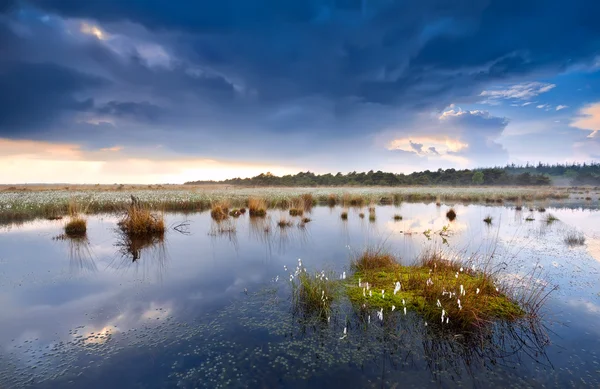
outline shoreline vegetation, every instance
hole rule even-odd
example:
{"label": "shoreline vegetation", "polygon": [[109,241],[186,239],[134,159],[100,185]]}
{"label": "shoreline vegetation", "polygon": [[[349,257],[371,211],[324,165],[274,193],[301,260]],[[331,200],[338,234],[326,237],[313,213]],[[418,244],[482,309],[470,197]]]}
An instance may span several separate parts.
{"label": "shoreline vegetation", "polygon": [[534,187],[371,187],[365,188],[345,187],[291,188],[253,188],[221,187],[211,188],[188,186],[180,186],[175,189],[146,188],[113,190],[95,190],[93,185],[90,189],[65,189],[34,191],[0,190],[0,223],[17,223],[39,218],[58,219],[71,214],[73,203],[85,210],[84,214],[120,213],[128,211],[133,194],[147,210],[165,212],[202,212],[221,204],[221,213],[226,217],[225,209],[249,208],[251,215],[262,216],[270,209],[293,209],[292,213],[299,213],[300,209],[307,209],[312,206],[364,207],[370,205],[397,205],[403,202],[421,202],[509,204],[517,204],[551,200],[562,201],[570,198],[577,199],[577,194],[586,190],[597,202],[599,190],[589,189],[550,187],[546,188]]}

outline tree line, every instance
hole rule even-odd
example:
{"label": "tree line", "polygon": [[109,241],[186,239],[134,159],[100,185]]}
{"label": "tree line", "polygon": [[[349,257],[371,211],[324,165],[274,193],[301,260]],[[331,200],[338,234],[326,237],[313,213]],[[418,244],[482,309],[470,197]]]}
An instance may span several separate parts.
{"label": "tree line", "polygon": [[439,169],[435,171],[428,170],[406,174],[377,171],[341,173],[333,174],[329,173],[320,175],[309,171],[291,175],[277,176],[267,172],[251,178],[234,178],[221,181],[190,181],[185,184],[221,184],[253,186],[397,186],[458,185],[462,186],[471,185],[518,185],[534,186],[553,185],[553,179],[561,178],[566,179],[573,185],[600,185],[600,163],[582,164],[542,164],[532,165],[528,164],[524,165],[511,164],[503,167],[468,169]]}

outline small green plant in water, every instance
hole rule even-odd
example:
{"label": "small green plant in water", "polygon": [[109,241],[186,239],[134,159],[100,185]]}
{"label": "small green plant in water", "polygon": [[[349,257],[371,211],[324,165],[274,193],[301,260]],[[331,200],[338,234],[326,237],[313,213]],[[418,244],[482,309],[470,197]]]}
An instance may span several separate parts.
{"label": "small green plant in water", "polygon": [[546,224],[551,224],[559,220],[557,217],[552,214],[548,214],[545,219]]}
{"label": "small green plant in water", "polygon": [[340,216],[341,216],[342,221],[343,220],[347,220],[348,218],[348,213],[347,211],[343,211]]}
{"label": "small green plant in water", "polygon": [[393,217],[394,220],[397,221],[401,221],[403,219],[401,215],[399,214],[395,214]]}
{"label": "small green plant in water", "polygon": [[483,220],[485,223],[489,225],[492,224],[492,217],[489,215],[487,215]]}
{"label": "small green plant in water", "polygon": [[340,284],[339,280],[334,280],[333,274],[328,274],[324,271],[311,274],[303,267],[300,259],[294,273],[289,275],[292,291],[292,309],[295,314],[299,314],[306,318],[315,317],[324,320],[328,320],[331,316],[331,307],[333,302],[336,298]]}

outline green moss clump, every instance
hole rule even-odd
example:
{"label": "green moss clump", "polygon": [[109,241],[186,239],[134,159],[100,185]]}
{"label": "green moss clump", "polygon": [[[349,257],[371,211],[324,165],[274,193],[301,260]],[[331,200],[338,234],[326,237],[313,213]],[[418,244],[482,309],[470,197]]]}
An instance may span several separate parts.
{"label": "green moss clump", "polygon": [[381,266],[373,267],[362,266],[362,270],[357,270],[346,283],[346,293],[353,304],[365,305],[378,309],[390,310],[394,307],[400,311],[405,307],[422,315],[430,322],[442,322],[442,309],[444,312],[444,323],[448,322],[452,327],[466,330],[482,326],[494,320],[512,320],[522,317],[525,313],[518,304],[503,293],[494,285],[493,278],[486,274],[465,269],[456,264],[439,257],[424,258],[416,266],[403,266],[395,262],[389,265],[389,254],[381,254],[387,256],[380,260],[374,259],[373,255],[368,256],[370,263],[377,263]]}

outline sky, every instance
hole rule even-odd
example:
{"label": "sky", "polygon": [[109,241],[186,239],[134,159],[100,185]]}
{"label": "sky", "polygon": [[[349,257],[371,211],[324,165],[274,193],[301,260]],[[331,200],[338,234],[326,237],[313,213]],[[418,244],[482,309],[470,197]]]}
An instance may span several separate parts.
{"label": "sky", "polygon": [[600,1],[592,0],[227,0],[178,3],[171,0],[0,0],[0,183],[169,183],[253,176],[267,171],[279,175],[309,170],[318,173],[378,170],[402,173],[443,168],[472,168],[531,162],[554,163],[600,161]]}

